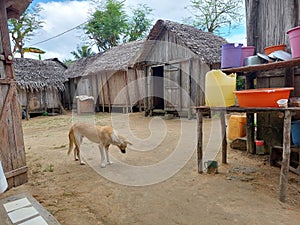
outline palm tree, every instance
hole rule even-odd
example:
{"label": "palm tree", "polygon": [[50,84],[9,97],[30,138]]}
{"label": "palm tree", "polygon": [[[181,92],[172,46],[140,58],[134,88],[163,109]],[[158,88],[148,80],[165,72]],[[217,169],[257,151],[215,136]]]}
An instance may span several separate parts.
{"label": "palm tree", "polygon": [[71,53],[74,57],[75,59],[79,59],[85,57],[91,56],[95,54],[89,46],[84,45],[80,47],[78,45],[77,50],[78,51],[72,51]]}

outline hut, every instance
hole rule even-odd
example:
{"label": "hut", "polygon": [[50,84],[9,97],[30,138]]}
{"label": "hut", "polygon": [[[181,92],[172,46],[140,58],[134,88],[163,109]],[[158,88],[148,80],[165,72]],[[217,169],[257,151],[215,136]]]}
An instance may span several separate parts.
{"label": "hut", "polygon": [[8,188],[21,185],[27,182],[27,171],[24,142],[23,137],[21,121],[21,116],[19,102],[18,104],[17,92],[13,67],[13,57],[11,52],[11,48],[8,29],[7,19],[20,17],[32,0],[13,1],[9,0],[4,0],[0,2],[0,110],[0,154],[0,159],[6,178],[7,178]]}
{"label": "hut", "polygon": [[129,112],[135,108],[138,110],[142,110],[143,103],[144,83],[143,85],[144,71],[134,67],[134,60],[139,52],[143,45],[143,41],[132,41],[112,48],[102,53],[100,53],[90,57],[80,59],[72,64],[70,66],[65,72],[65,77],[69,79],[69,81],[66,85],[70,91],[69,102],[71,102],[74,108],[76,108],[76,102],[74,99],[78,96],[85,95],[94,97],[95,109],[99,111],[123,110],[123,112]]}
{"label": "hut", "polygon": [[64,75],[64,71],[68,68],[56,58],[52,59],[43,60],[39,60],[24,58],[16,58],[14,64],[17,88],[19,101],[23,109],[26,109],[26,112],[31,114],[35,113],[52,112],[61,112],[62,108],[61,100],[64,89],[64,84],[65,80]]}
{"label": "hut", "polygon": [[209,32],[204,32],[194,27],[166,20],[158,20],[149,33],[142,52],[137,60],[136,64],[145,68],[146,77],[145,82],[146,95],[145,102],[145,111],[146,115],[151,115],[157,111],[169,112],[176,113],[187,116],[191,119],[192,113],[191,106],[204,104],[204,91],[205,75],[209,70],[220,68],[221,60],[221,50],[220,46],[226,43],[226,40]]}

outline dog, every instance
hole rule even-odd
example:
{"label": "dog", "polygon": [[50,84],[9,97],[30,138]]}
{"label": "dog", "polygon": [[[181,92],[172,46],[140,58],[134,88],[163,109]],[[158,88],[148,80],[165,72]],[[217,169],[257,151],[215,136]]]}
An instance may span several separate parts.
{"label": "dog", "polygon": [[86,123],[76,123],[69,129],[69,144],[68,155],[70,154],[75,144],[74,153],[74,158],[76,161],[79,160],[80,164],[83,165],[85,164],[81,157],[80,146],[82,142],[84,137],[93,142],[98,144],[100,152],[101,158],[101,164],[100,164],[102,168],[106,167],[105,156],[108,164],[112,164],[111,160],[110,162],[108,151],[111,144],[117,146],[124,155],[126,152],[127,145],[132,145],[124,136],[118,135],[117,131],[110,126],[99,126]]}

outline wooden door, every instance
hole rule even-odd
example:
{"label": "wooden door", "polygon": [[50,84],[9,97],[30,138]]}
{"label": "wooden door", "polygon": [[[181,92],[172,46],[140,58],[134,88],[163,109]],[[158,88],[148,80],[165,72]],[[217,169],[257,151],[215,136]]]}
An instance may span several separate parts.
{"label": "wooden door", "polygon": [[16,84],[13,67],[13,59],[10,48],[10,43],[7,23],[7,19],[5,1],[0,1],[0,144],[0,158],[8,183],[9,188],[20,185],[27,182],[27,169],[25,155],[25,149],[24,145],[21,121],[21,108],[18,100]]}
{"label": "wooden door", "polygon": [[181,75],[180,64],[173,64],[171,65],[166,65],[164,69],[164,100],[165,110],[172,111],[176,110],[179,111],[181,110]]}

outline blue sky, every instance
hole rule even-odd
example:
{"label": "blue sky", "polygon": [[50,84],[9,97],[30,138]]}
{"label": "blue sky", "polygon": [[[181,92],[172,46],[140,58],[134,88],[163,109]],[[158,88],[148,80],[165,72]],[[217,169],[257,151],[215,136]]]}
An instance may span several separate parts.
{"label": "blue sky", "polygon": [[[72,59],[71,51],[75,51],[78,46],[82,46],[85,42],[82,31],[75,29],[49,41],[44,41],[73,28],[88,20],[88,16],[92,9],[89,0],[33,0],[32,5],[40,3],[43,9],[41,15],[44,22],[43,29],[38,32],[26,45],[26,47],[37,47],[47,52],[42,57],[43,59],[56,57],[61,60]],[[177,22],[182,22],[184,17],[185,18],[189,16],[189,11],[184,8],[190,4],[190,0],[184,0],[176,1],[166,0],[126,0],[125,4],[127,8],[134,6],[140,3],[146,4],[154,10],[151,16],[154,22],[158,19],[166,19]],[[246,43],[246,35],[245,26],[241,25],[238,29],[232,30],[231,34],[223,37],[230,42]],[[24,57],[39,58],[37,54],[26,53]]]}

